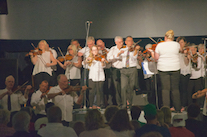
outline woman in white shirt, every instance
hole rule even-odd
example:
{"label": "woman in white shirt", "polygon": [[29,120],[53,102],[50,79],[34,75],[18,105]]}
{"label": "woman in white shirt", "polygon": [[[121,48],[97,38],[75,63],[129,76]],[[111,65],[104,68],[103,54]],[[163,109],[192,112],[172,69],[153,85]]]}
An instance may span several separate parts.
{"label": "woman in white shirt", "polygon": [[81,63],[82,61],[81,56],[80,58],[77,54],[77,47],[74,45],[69,45],[67,51],[68,51],[66,55],[66,56],[68,55],[73,59],[71,60],[66,60],[63,65],[57,58],[57,60],[58,64],[65,70],[65,74],[67,78],[70,82],[70,85],[75,86],[76,84],[80,84],[80,80],[81,76],[80,73],[80,69],[82,65]]}
{"label": "woman in white shirt", "polygon": [[38,48],[42,51],[42,54],[36,55],[31,52],[29,53],[31,60],[34,65],[34,67],[32,75],[34,75],[34,87],[36,91],[39,87],[39,86],[43,80],[47,80],[49,83],[49,87],[50,85],[50,80],[52,75],[52,71],[51,66],[53,66],[57,64],[56,60],[54,59],[53,55],[49,50],[47,45],[48,45],[46,41],[45,40],[41,40],[38,44]]}
{"label": "woman in white shirt", "polygon": [[159,43],[157,46],[155,50],[155,58],[158,62],[157,64],[157,68],[159,72],[160,77],[162,86],[162,93],[163,105],[165,106],[169,106],[170,108],[170,91],[171,91],[173,106],[174,106],[176,111],[180,111],[181,110],[181,106],[179,89],[180,69],[180,62],[179,58],[180,44],[177,42],[173,41],[174,39],[174,34],[173,30],[170,30],[166,32],[164,42]]}
{"label": "woman in white shirt", "polygon": [[[103,107],[103,85],[105,80],[105,76],[103,68],[105,67],[105,58],[100,58],[97,56],[99,55],[98,52],[99,52],[97,46],[95,46],[95,45],[91,47],[90,54],[88,58],[86,58],[86,62],[88,63],[89,71],[89,87],[93,88],[90,90],[89,91],[89,108],[96,108]],[[96,101],[94,105],[94,98],[96,95]],[[98,60],[95,59],[97,59],[98,57]]]}

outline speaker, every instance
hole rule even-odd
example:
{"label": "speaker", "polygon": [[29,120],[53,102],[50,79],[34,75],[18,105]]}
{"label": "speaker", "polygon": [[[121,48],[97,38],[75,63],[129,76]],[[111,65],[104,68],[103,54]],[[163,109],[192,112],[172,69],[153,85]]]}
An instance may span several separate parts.
{"label": "speaker", "polygon": [[17,59],[10,59],[0,58],[0,89],[4,89],[5,87],[5,80],[7,76],[12,75],[15,79],[15,85],[19,84],[18,83],[18,64]]}
{"label": "speaker", "polygon": [[7,1],[8,0],[0,0],[0,14],[8,14]]}

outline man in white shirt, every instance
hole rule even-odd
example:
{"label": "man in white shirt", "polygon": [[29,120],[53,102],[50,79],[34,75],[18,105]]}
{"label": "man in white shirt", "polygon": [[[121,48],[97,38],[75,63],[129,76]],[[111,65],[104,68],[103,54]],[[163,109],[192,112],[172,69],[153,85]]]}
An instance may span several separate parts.
{"label": "man in white shirt", "polygon": [[114,85],[116,91],[115,95],[116,93],[116,101],[119,107],[121,107],[122,103],[121,92],[121,85],[120,70],[122,67],[122,60],[121,58],[117,58],[115,57],[120,51],[123,46],[123,38],[120,36],[116,36],[114,39],[116,45],[110,48],[110,50],[108,54],[107,55],[107,59],[112,65],[111,69],[112,77]]}
{"label": "man in white shirt", "polygon": [[[122,58],[122,66],[123,66],[120,72],[121,74],[121,92],[122,104],[122,108],[126,108],[126,101],[127,99],[130,107],[132,106],[133,96],[134,95],[133,93],[135,89],[140,90],[139,85],[137,85],[137,76],[138,76],[136,67],[137,67],[137,54],[140,47],[140,46],[133,47],[134,42],[132,37],[131,36],[127,36],[125,40],[125,45],[126,43],[127,47],[120,50],[120,51],[116,56],[116,58]],[[132,51],[130,50],[133,49]]]}
{"label": "man in white shirt", "polygon": [[11,75],[7,77],[5,81],[6,88],[2,90],[0,90],[0,105],[2,105],[4,109],[8,109],[10,112],[19,111],[21,109],[21,105],[26,103],[28,99],[28,94],[30,89],[32,88],[31,85],[28,85],[25,90],[24,92],[24,96],[20,91],[17,90],[13,91],[12,90],[14,86],[15,80],[13,76]]}
{"label": "man in white shirt", "polygon": [[62,115],[61,109],[57,106],[53,106],[49,108],[47,114],[48,122],[50,122],[46,124],[46,126],[38,130],[38,134],[43,137],[58,137],[56,136],[66,137],[70,136],[71,137],[77,137],[77,135],[74,130],[70,127],[66,127],[62,125],[61,121]]}
{"label": "man in white shirt", "polygon": [[[95,45],[95,40],[93,36],[89,36],[87,40],[87,46],[78,51],[78,56],[82,57],[83,62],[88,56],[89,56],[90,52],[90,48],[94,45]],[[88,81],[89,73],[88,65],[83,65],[84,70],[82,71],[81,76],[81,82],[80,82],[82,86],[85,85],[89,86],[88,85]],[[87,108],[89,103],[87,103],[87,101],[89,97],[88,96],[89,92],[87,89],[86,94],[86,103],[84,100],[84,106],[87,106]],[[81,63],[83,64],[85,63]]]}
{"label": "man in white shirt", "polygon": [[43,80],[39,86],[39,90],[38,90],[32,94],[31,99],[31,103],[30,101],[31,106],[35,106],[36,107],[35,111],[36,117],[36,119],[46,116],[45,108],[45,104],[47,103],[46,93],[47,94],[46,92],[48,88],[48,83],[45,79],[44,82]]}
{"label": "man in white shirt", "polygon": [[[68,80],[66,76],[64,74],[60,74],[57,78],[58,84],[57,86],[51,88],[48,93],[48,95],[47,93],[48,99],[52,99],[52,101],[56,106],[60,107],[60,108],[62,112],[62,121],[64,126],[69,126],[69,122],[72,121],[72,114],[74,101],[77,104],[81,104],[83,99],[83,94],[84,92],[87,88],[87,86],[82,86],[81,88],[77,88],[73,86],[69,86],[68,84]],[[74,91],[78,91],[81,90],[81,93],[79,97]]]}

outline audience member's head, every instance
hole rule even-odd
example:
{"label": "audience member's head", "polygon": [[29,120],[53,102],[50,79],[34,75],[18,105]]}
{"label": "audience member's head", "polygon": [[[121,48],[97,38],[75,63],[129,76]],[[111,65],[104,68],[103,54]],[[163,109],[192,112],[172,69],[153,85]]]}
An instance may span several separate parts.
{"label": "audience member's head", "polygon": [[119,109],[117,106],[113,105],[112,106],[108,106],[105,111],[104,114],[105,117],[107,122],[111,121],[110,120]]}
{"label": "audience member's head", "polygon": [[49,103],[45,104],[45,111],[47,114],[48,109],[53,106],[54,106],[54,103],[52,102],[47,102]]}
{"label": "audience member's head", "polygon": [[163,137],[162,134],[158,133],[160,132],[151,131],[151,132],[146,133],[141,136],[142,137]]}
{"label": "audience member's head", "polygon": [[132,120],[138,120],[140,116],[141,112],[141,108],[140,107],[135,105],[136,106],[132,106],[131,109],[131,116]]}
{"label": "audience member's head", "polygon": [[13,116],[12,121],[13,128],[17,131],[27,131],[29,130],[30,116],[27,112],[23,111],[20,111],[18,112]]}
{"label": "audience member's head", "polygon": [[190,104],[187,109],[187,112],[188,118],[197,118],[200,113],[200,108],[198,104],[192,103],[194,104]]}
{"label": "audience member's head", "polygon": [[121,131],[129,130],[133,130],[133,126],[132,126],[130,121],[129,120],[129,116],[126,109],[121,109],[119,110],[118,110],[112,118],[109,123],[109,127],[110,126],[112,130],[120,132]]}
{"label": "audience member's head", "polygon": [[171,111],[169,107],[168,106],[164,106],[160,109],[163,111],[164,115],[164,122],[167,124],[171,124],[171,120],[172,116],[171,115]]}
{"label": "audience member's head", "polygon": [[134,127],[134,130],[138,129],[142,126],[140,124],[137,120],[133,120],[131,121],[130,121],[132,126]]}
{"label": "audience member's head", "polygon": [[74,131],[76,132],[77,136],[79,136],[81,132],[85,131],[85,126],[84,122],[80,121],[79,121],[75,122],[75,124],[73,126]]}
{"label": "audience member's head", "polygon": [[164,115],[163,111],[159,110],[157,110],[157,119],[159,122],[160,126],[164,126]]}
{"label": "audience member's head", "polygon": [[173,116],[172,123],[174,127],[185,127],[185,122],[184,115],[181,113],[177,113],[179,114],[176,114]]}
{"label": "audience member's head", "polygon": [[7,125],[7,124],[10,120],[10,112],[8,110],[4,109],[0,109],[0,124]]}
{"label": "audience member's head", "polygon": [[49,108],[47,112],[47,116],[49,124],[50,123],[61,123],[62,114],[61,109],[57,106],[53,106]]}
{"label": "audience member's head", "polygon": [[145,115],[144,116],[147,121],[147,122],[151,120],[153,120],[157,118],[157,111],[155,105],[151,104],[147,104],[144,108],[143,110],[144,110]]}
{"label": "audience member's head", "polygon": [[86,130],[96,130],[100,128],[104,127],[104,121],[102,116],[100,112],[98,111],[100,110],[94,109],[90,110],[88,110],[85,116],[85,124]]}
{"label": "audience member's head", "polygon": [[24,111],[27,112],[31,117],[32,115],[32,111],[33,111],[31,107],[27,106],[28,107],[22,107],[20,111]]}

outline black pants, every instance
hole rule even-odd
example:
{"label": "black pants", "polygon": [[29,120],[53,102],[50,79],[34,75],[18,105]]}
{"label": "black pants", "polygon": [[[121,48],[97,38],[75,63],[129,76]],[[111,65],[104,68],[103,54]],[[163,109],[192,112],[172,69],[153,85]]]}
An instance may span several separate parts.
{"label": "black pants", "polygon": [[188,85],[190,77],[190,74],[185,75],[185,76],[181,74],[180,75],[180,83],[179,87],[180,91],[181,105],[184,107],[188,106],[187,101],[188,100],[187,97],[188,93],[187,88],[188,90]]}
{"label": "black pants", "polygon": [[109,102],[110,106],[111,105],[113,104],[112,99],[113,94],[111,90],[112,82],[111,69],[107,69],[109,68],[105,69],[104,68],[105,78],[105,79],[103,87],[104,101],[105,108],[107,106]]}
{"label": "black pants", "polygon": [[[81,78],[80,85],[82,86],[86,86],[84,85],[88,86],[88,84],[89,70],[87,69],[83,69],[81,74]],[[89,107],[89,91],[87,88],[86,93],[86,100],[84,97],[83,105],[86,105],[86,107]]]}
{"label": "black pants", "polygon": [[50,86],[51,86],[50,83],[51,77],[48,73],[44,72],[41,72],[37,74],[34,76],[34,86],[35,90],[38,90],[39,88],[39,84],[40,86],[41,82],[45,80],[48,81],[49,85]]}
{"label": "black pants", "polygon": [[[73,86],[80,85],[80,79],[71,79],[70,81],[70,85]],[[82,106],[81,105],[74,103],[73,109],[78,109]],[[78,96],[80,95],[80,91],[75,92],[79,95]]]}
{"label": "black pants", "polygon": [[188,105],[189,105],[194,102],[197,102],[200,107],[203,107],[203,105],[205,97],[198,98],[197,100],[193,100],[192,97],[193,94],[199,90],[202,90],[204,87],[203,83],[204,84],[203,80],[205,80],[201,77],[197,79],[190,79],[188,85]]}
{"label": "black pants", "polygon": [[[180,73],[179,69],[178,71],[159,71],[160,79],[161,79],[162,91],[162,97],[163,105],[166,106],[170,107],[170,94],[171,96],[171,97],[173,105],[174,106],[176,111],[180,111],[181,109],[180,97],[179,88]],[[170,93],[171,90],[171,95]]]}

